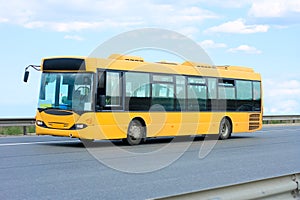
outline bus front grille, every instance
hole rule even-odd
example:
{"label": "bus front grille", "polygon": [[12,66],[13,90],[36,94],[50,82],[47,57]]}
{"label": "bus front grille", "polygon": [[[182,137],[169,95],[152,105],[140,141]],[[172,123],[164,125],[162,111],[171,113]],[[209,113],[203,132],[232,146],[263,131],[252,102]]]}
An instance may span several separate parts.
{"label": "bus front grille", "polygon": [[259,128],[260,126],[260,114],[250,114],[249,117],[249,130],[254,130]]}

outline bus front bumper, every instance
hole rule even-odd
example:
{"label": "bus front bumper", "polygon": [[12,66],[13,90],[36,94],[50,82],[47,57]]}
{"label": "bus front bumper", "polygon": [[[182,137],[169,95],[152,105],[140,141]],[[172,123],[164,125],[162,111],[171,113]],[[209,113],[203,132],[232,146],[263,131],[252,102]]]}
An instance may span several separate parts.
{"label": "bus front bumper", "polygon": [[107,137],[103,134],[102,133],[98,126],[88,126],[82,129],[55,129],[43,127],[36,125],[36,135],[49,135],[54,136],[67,137],[83,139],[97,139],[101,140],[103,139],[107,139]]}

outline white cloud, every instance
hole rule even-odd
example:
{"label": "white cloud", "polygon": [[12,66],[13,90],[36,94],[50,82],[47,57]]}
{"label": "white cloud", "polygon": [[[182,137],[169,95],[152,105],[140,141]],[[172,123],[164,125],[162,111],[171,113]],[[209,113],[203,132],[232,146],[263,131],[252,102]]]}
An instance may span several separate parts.
{"label": "white cloud", "polygon": [[224,8],[232,8],[237,9],[242,8],[246,8],[250,7],[248,14],[251,16],[258,17],[269,17],[271,18],[284,17],[292,13],[299,13],[300,11],[300,1],[298,0],[225,0],[227,1],[221,0],[209,0],[211,1],[203,0],[195,0],[198,2],[203,4],[216,6]]}
{"label": "white cloud", "polygon": [[78,41],[82,41],[85,39],[77,35],[66,35],[65,34],[64,39],[74,40]]}
{"label": "white cloud", "polygon": [[298,101],[294,100],[285,100],[287,101],[278,102],[274,103],[273,107],[270,108],[266,107],[267,110],[265,111],[269,111],[270,114],[288,114],[295,113],[295,108],[299,108],[300,105],[299,105]]}
{"label": "white cloud", "polygon": [[257,49],[254,47],[246,45],[241,45],[235,48],[231,48],[226,51],[233,53],[237,53],[240,52],[250,54],[261,54],[262,52],[262,51]]}
{"label": "white cloud", "polygon": [[251,16],[258,17],[264,17],[269,18],[276,17],[283,17],[287,15],[292,12],[299,13],[300,13],[300,1],[296,0],[275,0],[277,1],[271,0],[260,0],[258,1],[254,1],[249,11],[249,15]]}
{"label": "white cloud", "polygon": [[117,27],[119,28],[131,26],[138,25],[141,23],[137,21],[130,22],[130,21],[127,22],[107,20],[104,20],[100,22],[96,22],[90,21],[91,22],[85,21],[81,21],[61,22],[57,22],[37,21],[29,22],[24,24],[24,27],[32,29],[39,28],[44,28],[59,32],[68,32],[85,30],[90,29],[101,29]]}
{"label": "white cloud", "polygon": [[217,43],[212,40],[205,40],[199,43],[201,47],[205,49],[216,48],[225,48],[228,46],[224,43]]}
{"label": "white cloud", "polygon": [[114,28],[118,29],[127,28],[134,28],[142,26],[162,26],[169,29],[178,30],[188,27],[195,27],[195,24],[201,23],[205,20],[219,18],[218,14],[197,6],[179,3],[178,4],[158,2],[159,1],[146,0],[142,2],[135,0],[117,1],[113,3],[107,0],[100,1],[94,0],[66,0],[62,1],[56,0],[46,1],[42,3],[36,0],[29,0],[25,2],[15,0],[7,1],[0,0],[4,6],[1,10],[0,19],[5,19],[11,23],[27,28],[36,29],[46,29],[61,32],[67,32],[98,29],[109,29]]}
{"label": "white cloud", "polygon": [[266,32],[270,29],[269,25],[256,25],[258,24],[252,25],[247,25],[245,24],[245,20],[240,18],[234,21],[230,21],[222,24],[218,26],[215,26],[210,28],[205,31],[207,33],[211,32],[218,33],[232,33],[245,34],[249,34],[262,32]]}
{"label": "white cloud", "polygon": [[199,31],[199,29],[198,28],[189,26],[190,27],[187,27],[179,28],[177,31],[182,34],[188,37],[193,38],[193,36],[197,34]]}
{"label": "white cloud", "polygon": [[265,95],[269,97],[277,97],[278,95],[279,94],[286,97],[289,96],[298,96],[300,99],[300,81],[298,80],[283,80],[285,81],[266,80],[265,82],[268,88],[268,90]]}
{"label": "white cloud", "polygon": [[179,10],[178,16],[174,13],[172,18],[174,18],[178,23],[178,20],[185,22],[195,22],[200,21],[200,22],[206,19],[211,19],[218,18],[218,15],[210,11],[202,9],[198,7],[192,6],[193,7],[188,7],[181,10],[180,8],[177,8],[178,12]]}
{"label": "white cloud", "polygon": [[4,18],[0,17],[0,23],[5,23],[9,21],[7,18]]}
{"label": "white cloud", "polygon": [[280,78],[276,79],[269,79],[263,80],[264,92],[264,101],[265,113],[268,114],[295,114],[300,112],[300,101],[299,103],[300,95],[300,80],[282,80]]}
{"label": "white cloud", "polygon": [[216,6],[224,8],[240,8],[245,6],[246,5],[250,4],[253,0],[221,0],[189,0],[185,0],[185,2],[195,2],[208,5],[211,6]]}

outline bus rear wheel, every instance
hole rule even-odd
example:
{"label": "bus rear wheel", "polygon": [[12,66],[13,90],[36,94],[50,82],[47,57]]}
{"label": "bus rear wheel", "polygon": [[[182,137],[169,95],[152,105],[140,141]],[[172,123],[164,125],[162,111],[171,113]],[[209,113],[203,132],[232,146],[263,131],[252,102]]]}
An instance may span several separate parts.
{"label": "bus rear wheel", "polygon": [[219,132],[219,139],[222,140],[228,139],[231,135],[232,131],[232,126],[230,122],[227,118],[223,118],[220,123]]}
{"label": "bus rear wheel", "polygon": [[146,136],[146,131],[145,126],[143,126],[141,122],[138,120],[132,120],[129,125],[127,135],[126,142],[130,145],[137,145],[144,141],[144,140]]}

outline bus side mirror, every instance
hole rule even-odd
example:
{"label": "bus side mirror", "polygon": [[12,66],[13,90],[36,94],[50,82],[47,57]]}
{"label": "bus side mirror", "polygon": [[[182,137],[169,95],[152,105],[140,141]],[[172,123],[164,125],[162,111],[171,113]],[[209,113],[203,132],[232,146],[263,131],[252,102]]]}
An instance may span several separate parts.
{"label": "bus side mirror", "polygon": [[26,67],[25,70],[23,81],[26,82],[27,82],[29,77],[29,73],[28,69],[32,67],[33,68],[38,71],[41,71],[41,66],[34,65],[30,65]]}
{"label": "bus side mirror", "polygon": [[99,104],[102,109],[106,104],[106,100],[105,95],[100,95],[99,98]]}
{"label": "bus side mirror", "polygon": [[24,77],[23,81],[26,82],[28,81],[29,75],[29,71],[25,71],[24,76]]}

